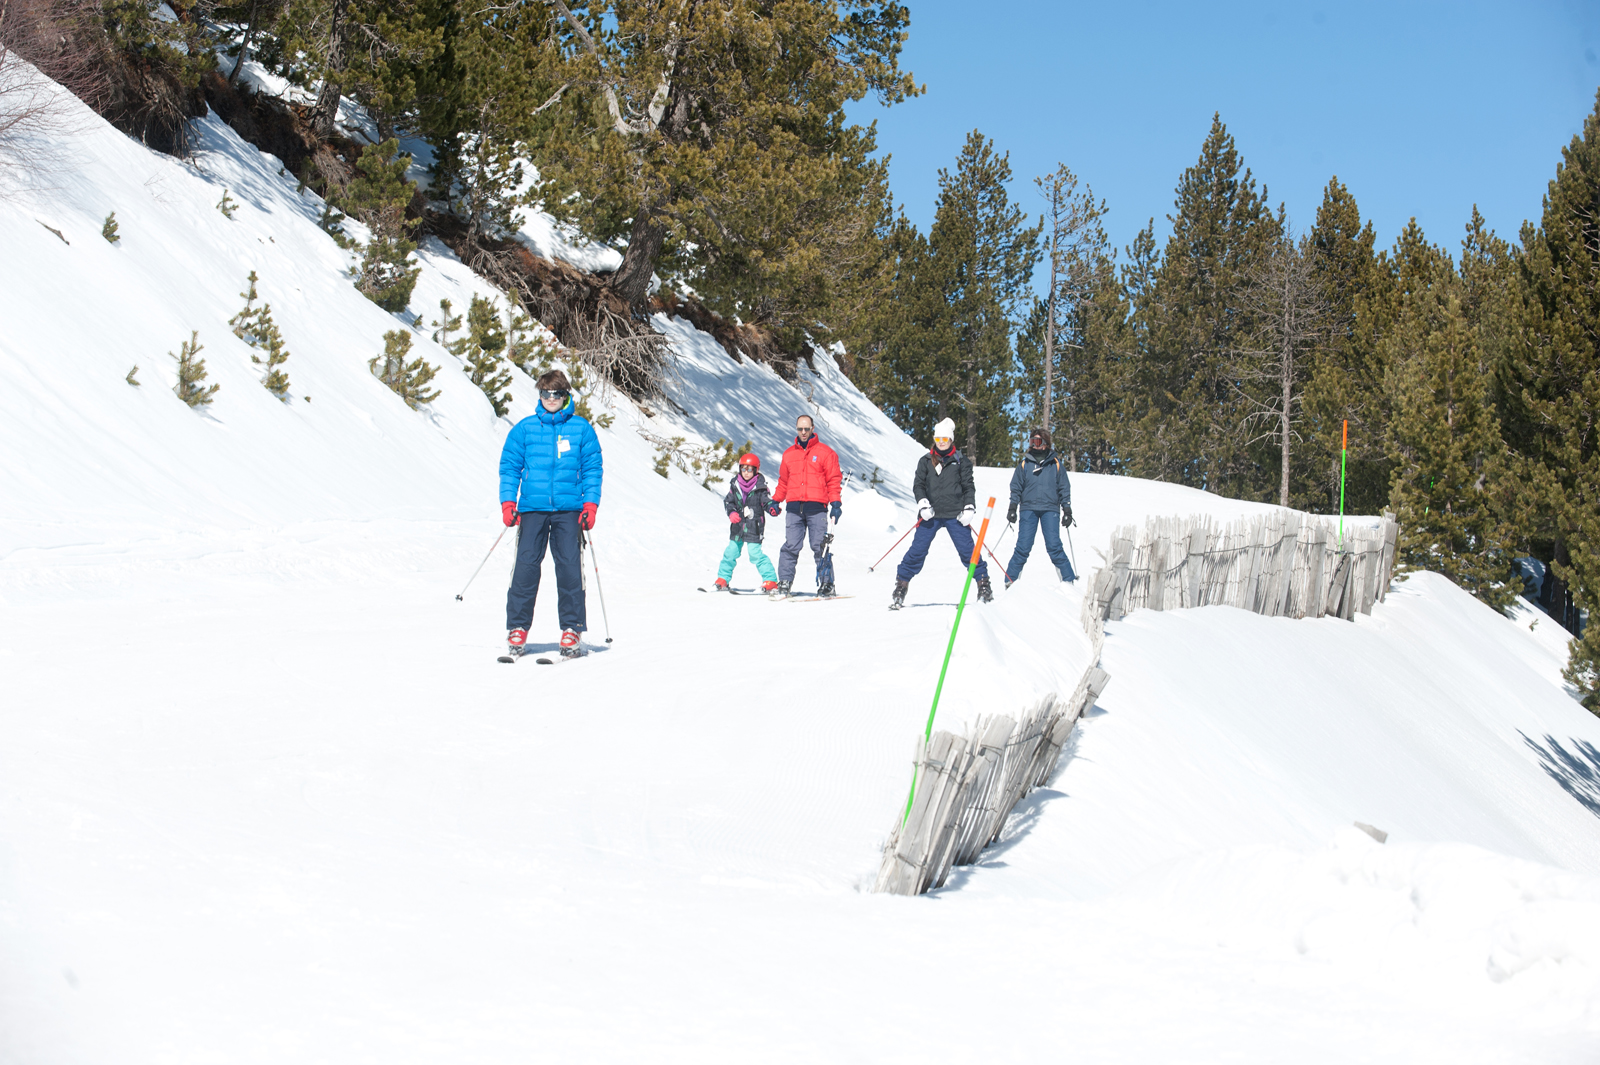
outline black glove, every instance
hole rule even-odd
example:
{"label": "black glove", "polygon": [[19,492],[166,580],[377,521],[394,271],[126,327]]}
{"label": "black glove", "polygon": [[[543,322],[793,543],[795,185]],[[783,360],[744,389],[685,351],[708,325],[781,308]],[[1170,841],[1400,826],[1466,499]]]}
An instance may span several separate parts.
{"label": "black glove", "polygon": [[1061,522],[1063,527],[1069,527],[1075,524],[1071,504],[1065,504],[1062,509],[1062,517]]}
{"label": "black glove", "polygon": [[1007,512],[1007,521],[1014,524],[1017,520],[1019,507],[1018,503],[1012,501]]}
{"label": "black glove", "polygon": [[836,525],[840,519],[842,508],[840,501],[835,501],[830,504],[830,513],[833,521]]}

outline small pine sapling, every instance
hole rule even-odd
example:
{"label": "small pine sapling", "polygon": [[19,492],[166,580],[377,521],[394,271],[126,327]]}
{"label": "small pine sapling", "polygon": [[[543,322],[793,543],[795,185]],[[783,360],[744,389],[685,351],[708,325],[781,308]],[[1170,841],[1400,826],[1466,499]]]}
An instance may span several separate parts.
{"label": "small pine sapling", "polygon": [[248,278],[248,291],[239,295],[246,300],[245,308],[228,321],[234,333],[252,347],[266,352],[266,359],[252,353],[252,362],[266,369],[262,384],[277,398],[286,402],[289,397],[290,382],[286,373],[279,368],[288,358],[290,354],[279,330],[272,318],[269,303],[253,310],[252,305],[258,297],[256,290],[257,274],[252,270]]}
{"label": "small pine sapling", "polygon": [[669,468],[670,457],[668,453],[662,451],[653,466],[654,471],[664,479],[669,478],[670,473]]}
{"label": "small pine sapling", "polygon": [[104,239],[109,243],[114,245],[119,242],[120,238],[118,234],[118,225],[115,219],[115,214],[113,210],[105,218],[101,233]]}
{"label": "small pine sapling", "polygon": [[368,225],[372,234],[357,270],[356,287],[372,301],[391,313],[405,310],[421,268],[408,258],[418,245],[409,239],[405,212],[415,190],[405,176],[412,158],[398,151],[398,139],[390,138],[381,143],[365,147],[356,165],[359,172],[344,191],[341,206]]}
{"label": "small pine sapling", "polygon": [[131,385],[137,387],[142,387],[142,383],[135,378],[139,368],[135,363],[126,376],[125,381]]}
{"label": "small pine sapling", "polygon": [[369,371],[404,400],[414,410],[436,399],[440,393],[426,387],[437,373],[437,368],[428,364],[420,357],[407,363],[406,357],[410,352],[412,342],[410,332],[403,330],[395,330],[384,333],[385,349],[383,355],[369,360]]}
{"label": "small pine sapling", "polygon": [[453,308],[450,300],[442,298],[440,302],[441,318],[431,323],[435,328],[432,338],[435,342],[449,350],[452,343],[449,339],[450,334],[462,327],[462,318],[458,315],[452,315]]}
{"label": "small pine sapling", "polygon": [[350,250],[356,246],[355,242],[345,234],[342,225],[346,216],[340,212],[331,204],[325,204],[324,209],[317,223],[320,228],[329,235],[341,249]]}
{"label": "small pine sapling", "polygon": [[509,391],[500,394],[511,382],[511,371],[503,365],[501,357],[507,342],[498,314],[490,300],[474,295],[471,300],[467,315],[467,334],[449,345],[447,350],[465,361],[470,380],[484,392],[498,417],[504,417],[513,398]]}
{"label": "small pine sapling", "polygon": [[216,206],[219,211],[227,218],[231,220],[234,218],[234,214],[238,206],[238,202],[231,199],[227,188],[226,187],[222,198]]}
{"label": "small pine sapling", "polygon": [[174,388],[175,394],[192,408],[209,405],[215,393],[220,390],[220,383],[204,387],[200,384],[208,376],[204,360],[196,357],[203,347],[197,343],[198,331],[192,331],[190,340],[182,343],[179,354],[168,353],[177,362],[178,380]]}

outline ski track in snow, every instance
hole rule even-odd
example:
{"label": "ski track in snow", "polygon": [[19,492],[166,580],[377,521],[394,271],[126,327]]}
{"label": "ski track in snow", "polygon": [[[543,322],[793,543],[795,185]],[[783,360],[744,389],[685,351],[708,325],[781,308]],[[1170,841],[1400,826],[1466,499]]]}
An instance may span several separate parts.
{"label": "ski track in snow", "polygon": [[[823,356],[792,385],[675,320],[656,320],[677,351],[681,413],[604,397],[606,485],[595,536],[613,637],[608,647],[588,565],[591,658],[560,671],[498,666],[510,535],[459,603],[453,598],[498,533],[496,458],[507,427],[429,334],[440,301],[494,293],[434,241],[422,248],[414,351],[441,367],[433,409],[412,413],[367,372],[384,332],[410,323],[363,300],[343,273],[352,260],[314,225],[322,204],[213,117],[199,122],[192,164],[151,154],[81,110],[50,188],[0,198],[0,738],[0,1060],[32,1063],[529,1060],[920,1061],[947,1054],[1110,1062],[1589,1062],[1600,1046],[1600,725],[1562,690],[1562,634],[1528,609],[1502,619],[1433,574],[1413,577],[1357,622],[1272,620],[1225,608],[1133,615],[1107,629],[1108,691],[1075,734],[1050,785],[1022,802],[1002,841],[933,896],[911,900],[870,895],[880,845],[904,795],[963,574],[942,539],[898,615],[886,610],[898,555],[866,569],[914,520],[908,480],[918,452]],[[727,539],[719,498],[676,470],[663,480],[635,424],[664,437],[752,439],[770,476],[800,412],[810,412],[851,476],[834,552],[843,600],[797,612],[759,597],[703,596]],[[1089,661],[1076,588],[1052,581],[1041,541],[1016,587],[966,611],[937,722],[948,729],[1073,685]],[[1160,513],[1234,516],[1262,509],[1167,484],[1076,476],[1075,562],[1087,576],[1115,526]],[[293,400],[274,401],[228,326],[252,268],[287,342]],[[196,328],[218,400],[198,413],[176,400],[169,357]],[[1001,535],[1008,470],[980,470],[980,498],[999,497],[990,537]],[[529,645],[554,649],[553,588],[545,590]],[[513,419],[532,412],[533,383],[515,374]],[[113,209],[124,240],[111,247],[98,230]],[[1349,826],[1358,819],[1391,833],[1382,846]],[[214,208],[225,187],[241,206],[231,221]],[[568,239],[539,216],[528,239]]]}

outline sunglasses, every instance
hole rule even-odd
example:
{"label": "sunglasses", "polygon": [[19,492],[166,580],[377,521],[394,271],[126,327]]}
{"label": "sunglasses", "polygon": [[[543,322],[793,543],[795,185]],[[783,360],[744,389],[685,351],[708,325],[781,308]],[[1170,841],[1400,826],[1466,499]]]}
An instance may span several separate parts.
{"label": "sunglasses", "polygon": [[809,434],[813,432],[812,426],[798,426],[796,430],[798,434]]}
{"label": "sunglasses", "polygon": [[540,395],[541,399],[558,399],[565,400],[570,396],[568,390],[540,390]]}

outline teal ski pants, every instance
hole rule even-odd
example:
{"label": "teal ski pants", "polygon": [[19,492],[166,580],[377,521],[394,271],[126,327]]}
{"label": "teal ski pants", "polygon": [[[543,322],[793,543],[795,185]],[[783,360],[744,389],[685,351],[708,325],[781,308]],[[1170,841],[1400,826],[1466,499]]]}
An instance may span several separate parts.
{"label": "teal ski pants", "polygon": [[759,543],[748,543],[735,539],[729,541],[718,570],[718,577],[723,580],[730,580],[743,548],[748,547],[749,560],[757,567],[764,581],[773,581],[777,579],[774,567]]}

